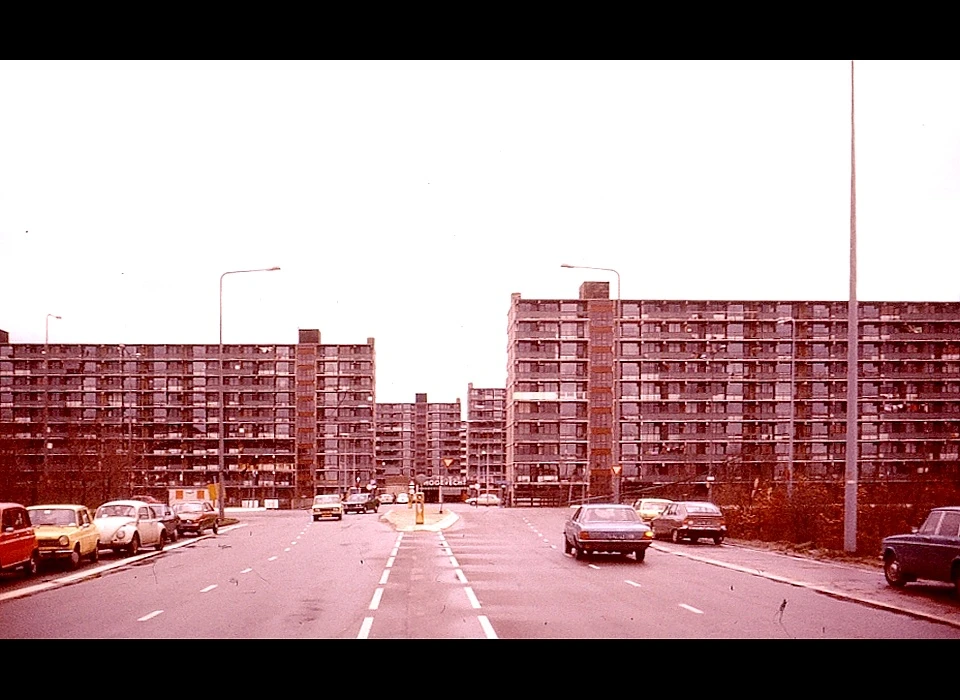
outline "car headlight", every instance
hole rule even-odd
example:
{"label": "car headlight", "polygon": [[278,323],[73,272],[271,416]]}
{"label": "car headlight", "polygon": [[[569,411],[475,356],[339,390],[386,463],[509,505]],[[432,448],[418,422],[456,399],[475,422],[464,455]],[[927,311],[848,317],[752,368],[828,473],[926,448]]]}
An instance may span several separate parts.
{"label": "car headlight", "polygon": [[68,546],[69,544],[69,539],[67,536],[63,535],[58,538],[58,542],[59,546],[64,547]]}
{"label": "car headlight", "polygon": [[115,534],[114,539],[119,540],[125,540],[128,534],[128,531],[126,526],[122,526],[117,530]]}

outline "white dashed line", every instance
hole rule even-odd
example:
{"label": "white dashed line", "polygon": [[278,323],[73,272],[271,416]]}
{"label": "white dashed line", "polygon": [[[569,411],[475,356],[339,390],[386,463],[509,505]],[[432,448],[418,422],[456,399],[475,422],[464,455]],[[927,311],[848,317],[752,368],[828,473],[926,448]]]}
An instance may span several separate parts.
{"label": "white dashed line", "polygon": [[496,639],[498,638],[491,624],[488,619],[486,615],[479,615],[478,619],[484,631],[486,638],[491,639]]}
{"label": "white dashed line", "polygon": [[464,588],[465,593],[470,601],[471,605],[474,609],[479,609],[481,606],[478,600],[471,587],[470,586]]}
{"label": "white dashed line", "polygon": [[138,619],[139,622],[144,622],[149,620],[163,613],[163,610],[156,610]]}
{"label": "white dashed line", "polygon": [[392,568],[393,565],[395,561],[395,555],[393,555],[388,558],[386,565],[386,568]]}
{"label": "white dashed line", "polygon": [[240,571],[241,574],[244,574],[249,573],[253,571],[253,569],[248,567],[248,568],[245,569]]}
{"label": "white dashed line", "polygon": [[369,608],[371,610],[377,610],[379,606],[382,596],[383,592],[383,588],[377,588],[370,603]]}
{"label": "white dashed line", "polygon": [[379,582],[380,585],[386,585],[389,575],[390,571],[388,570],[384,570],[384,571]]}
{"label": "white dashed line", "polygon": [[364,619],[362,624],[357,639],[367,639],[373,622],[373,617],[368,617]]}
{"label": "white dashed line", "polygon": [[208,592],[217,588],[217,584],[212,584],[200,590],[201,593],[204,593]]}
{"label": "white dashed line", "polygon": [[588,567],[591,568],[599,570],[601,567],[595,564],[589,564]]}
{"label": "white dashed line", "polygon": [[698,614],[704,614],[703,611],[688,605],[684,604],[679,604],[679,607],[683,608],[691,612]]}
{"label": "white dashed line", "polygon": [[273,561],[279,558],[277,556],[273,556],[268,558],[268,561]]}
{"label": "white dashed line", "polygon": [[631,580],[625,580],[625,583],[632,586],[637,587],[641,587],[641,584],[633,581]]}

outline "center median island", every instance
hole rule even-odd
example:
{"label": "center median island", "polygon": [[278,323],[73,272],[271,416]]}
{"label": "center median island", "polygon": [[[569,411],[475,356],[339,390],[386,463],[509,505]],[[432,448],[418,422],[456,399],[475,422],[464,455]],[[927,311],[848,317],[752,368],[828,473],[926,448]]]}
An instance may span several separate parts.
{"label": "center median island", "polygon": [[380,515],[380,520],[389,523],[398,531],[412,531],[421,530],[436,531],[444,529],[455,523],[460,518],[456,513],[446,508],[442,513],[437,505],[428,505],[424,508],[422,525],[416,522],[416,508],[395,507]]}

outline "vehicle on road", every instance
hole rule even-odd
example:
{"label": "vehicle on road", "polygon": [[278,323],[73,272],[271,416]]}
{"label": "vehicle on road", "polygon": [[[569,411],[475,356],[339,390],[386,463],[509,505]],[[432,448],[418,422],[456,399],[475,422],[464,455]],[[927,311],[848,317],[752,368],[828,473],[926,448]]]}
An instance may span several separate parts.
{"label": "vehicle on road", "polygon": [[173,504],[173,509],[179,518],[180,535],[189,534],[199,536],[207,529],[211,530],[214,534],[218,534],[219,524],[219,516],[211,501],[184,501]]}
{"label": "vehicle on road", "polygon": [[94,523],[93,515],[86,506],[75,504],[45,504],[27,507],[37,538],[40,562],[57,561],[65,563],[71,568],[77,568],[85,557],[94,562],[98,561],[100,537],[98,528]]}
{"label": "vehicle on road", "polygon": [[109,549],[117,553],[124,553],[131,556],[136,555],[142,547],[154,546],[158,552],[164,548],[169,540],[165,526],[158,517],[149,503],[137,500],[115,500],[104,503],[97,509],[94,520],[100,535],[100,550]]}
{"label": "vehicle on road", "polygon": [[641,519],[632,506],[617,504],[588,504],[579,506],[566,521],[564,528],[564,552],[568,554],[573,552],[575,558],[582,559],[585,555],[600,552],[626,554],[633,553],[638,563],[643,561],[647,549],[653,541],[654,535],[649,525]]}
{"label": "vehicle on road", "polygon": [[168,539],[173,542],[179,540],[180,536],[180,518],[170,505],[159,503],[154,503],[152,507],[158,518],[163,524],[167,532]]}
{"label": "vehicle on road", "polygon": [[380,504],[393,504],[395,501],[395,496],[391,493],[382,493],[378,498]]}
{"label": "vehicle on road", "polygon": [[650,522],[664,511],[667,506],[673,502],[673,500],[657,498],[641,498],[636,500],[633,506],[642,520]]}
{"label": "vehicle on road", "polygon": [[341,520],[343,516],[343,505],[339,494],[319,494],[314,497],[313,503],[311,509],[313,521],[317,521],[327,518],[331,518]]}
{"label": "vehicle on road", "polygon": [[27,510],[22,504],[9,502],[0,502],[0,572],[10,570],[20,570],[28,577],[36,574],[39,562],[38,541]]}
{"label": "vehicle on road", "polygon": [[355,512],[356,513],[377,512],[379,506],[379,502],[373,494],[360,492],[358,493],[351,493],[343,503],[343,509],[345,513]]}
{"label": "vehicle on road", "polygon": [[900,588],[919,579],[952,583],[956,593],[960,598],[960,506],[945,506],[931,510],[921,526],[911,533],[888,536],[882,540],[881,553],[885,578],[889,585]]}
{"label": "vehicle on road", "polygon": [[496,494],[490,493],[484,493],[477,496],[471,497],[466,500],[466,504],[473,506],[500,506],[500,498]]}
{"label": "vehicle on road", "polygon": [[662,513],[651,521],[651,525],[657,538],[668,538],[677,544],[685,538],[696,544],[702,537],[712,539],[715,545],[721,545],[727,533],[725,521],[722,511],[717,505],[708,501],[679,501],[668,504]]}
{"label": "vehicle on road", "polygon": [[410,500],[409,495],[405,492],[401,492],[396,495],[395,500],[395,504],[409,504]]}

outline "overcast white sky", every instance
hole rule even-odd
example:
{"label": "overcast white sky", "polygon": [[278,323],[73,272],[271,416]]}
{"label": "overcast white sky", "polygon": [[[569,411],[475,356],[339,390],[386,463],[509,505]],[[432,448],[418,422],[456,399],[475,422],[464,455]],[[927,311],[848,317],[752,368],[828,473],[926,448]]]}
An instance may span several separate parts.
{"label": "overcast white sky", "polygon": [[[360,343],[376,338],[378,402],[411,402],[420,391],[431,401],[466,400],[467,384],[503,387],[506,379],[506,320],[512,291],[526,298],[574,298],[584,279],[616,281],[611,273],[561,269],[561,263],[614,268],[620,273],[622,299],[847,299],[849,282],[850,196],[850,62],[7,62],[0,71],[0,325],[14,343],[43,342],[48,312],[51,343],[217,343],[220,275],[230,270],[281,266],[280,272],[228,276],[224,281],[224,341],[228,343],[296,343],[299,328],[318,328],[325,343]],[[858,299],[960,301],[960,62],[857,62],[856,73]]]}

